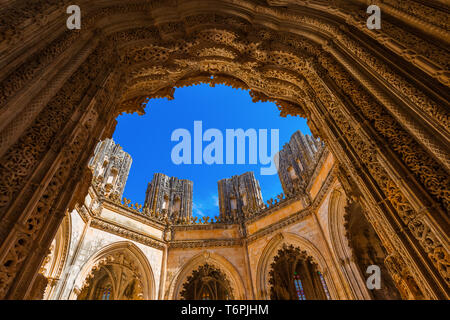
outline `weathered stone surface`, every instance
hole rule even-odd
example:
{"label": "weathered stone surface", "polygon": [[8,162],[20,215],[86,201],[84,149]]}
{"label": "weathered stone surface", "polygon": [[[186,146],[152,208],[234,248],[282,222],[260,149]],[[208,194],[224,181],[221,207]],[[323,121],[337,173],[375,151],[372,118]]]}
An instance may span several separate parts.
{"label": "weathered stone surface", "polygon": [[193,189],[193,182],[185,179],[179,179],[175,177],[169,177],[160,173],[155,173],[152,180],[148,185],[146,193],[144,208],[166,215],[172,220],[183,219],[191,219],[192,215]]}
{"label": "weathered stone surface", "polygon": [[218,192],[220,217],[225,220],[231,218],[231,220],[237,220],[237,216],[243,218],[252,213],[257,212],[264,208],[264,204],[259,183],[256,179],[253,172],[246,172],[246,173],[226,179],[218,180]]}
{"label": "weathered stone surface", "polygon": [[323,142],[309,135],[303,135],[300,131],[296,131],[292,136],[289,142],[282,147],[278,154],[278,159],[279,163],[278,174],[284,193],[289,194],[297,192],[300,190],[304,191],[308,184],[318,159],[318,157],[324,147]]}
{"label": "weathered stone surface", "polygon": [[[223,84],[248,90],[254,101],[273,101],[279,106],[282,116],[295,115],[306,117],[312,132],[326,144],[339,169],[324,177],[327,170],[315,170],[327,186],[334,176],[339,179],[348,201],[359,203],[368,221],[373,227],[386,252],[385,264],[403,298],[414,299],[448,299],[450,282],[449,227],[448,213],[450,208],[449,93],[448,10],[442,2],[403,0],[376,1],[382,10],[382,29],[370,31],[366,25],[367,0],[308,1],[210,0],[151,1],[137,0],[132,2],[80,0],[78,4],[83,8],[82,30],[67,30],[65,8],[67,1],[44,0],[6,1],[0,10],[0,168],[0,298],[17,299],[27,296],[67,209],[84,200],[91,180],[86,166],[99,140],[112,137],[118,113],[127,112],[144,113],[143,103],[149,98],[162,97],[173,98],[175,87],[204,83]],[[326,197],[313,177],[310,192],[313,209]],[[281,206],[295,200],[281,197],[279,203],[272,202],[260,212],[262,216],[269,215]],[[155,224],[165,219],[157,213],[141,213]],[[118,210],[140,212],[139,205],[131,209],[121,206]],[[164,238],[171,239],[173,229],[166,228]],[[354,265],[346,263],[344,268],[354,274]],[[144,241],[141,234],[131,233],[134,238]],[[195,261],[204,263],[208,259],[199,257]],[[124,231],[108,225],[115,233]],[[238,277],[231,270],[226,277]],[[358,296],[366,296],[360,287]],[[292,222],[290,218],[279,223]],[[209,224],[203,220],[202,228]]]}
{"label": "weathered stone surface", "polygon": [[103,141],[99,142],[94,151],[94,155],[90,160],[88,166],[93,172],[93,185],[106,196],[113,199],[121,199],[129,173],[132,162],[131,156],[123,150],[121,146],[115,144],[115,142],[111,139],[106,139]]}

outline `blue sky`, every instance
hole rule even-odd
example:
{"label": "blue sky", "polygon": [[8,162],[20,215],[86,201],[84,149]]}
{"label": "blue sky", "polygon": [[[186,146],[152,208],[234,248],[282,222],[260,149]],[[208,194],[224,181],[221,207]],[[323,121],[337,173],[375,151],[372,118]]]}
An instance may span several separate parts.
{"label": "blue sky", "polygon": [[[311,134],[306,124],[306,119],[289,116],[285,118],[280,117],[275,103],[253,103],[247,91],[220,85],[213,87],[204,84],[176,89],[174,100],[160,99],[151,99],[145,108],[146,114],[142,116],[135,114],[125,114],[118,117],[118,123],[113,138],[127,152],[132,156],[133,161],[123,196],[135,202],[144,203],[146,188],[155,172],[193,181],[193,216],[214,216],[219,214],[217,181],[252,170],[260,184],[264,202],[282,192],[282,188],[277,175],[260,175],[260,168],[268,165],[255,164],[178,164],[174,164],[171,157],[172,150],[179,142],[171,140],[173,131],[180,128],[188,130],[192,136],[192,163],[194,159],[194,121],[202,121],[203,133],[210,128],[219,129],[223,134],[223,145],[226,145],[226,129],[256,129],[267,129],[269,133],[267,138],[270,151],[270,129],[279,129],[279,144],[280,150],[295,131],[299,130],[306,134]],[[203,142],[204,149],[211,142]],[[245,162],[248,163],[248,145]],[[227,151],[224,150],[224,163]]]}

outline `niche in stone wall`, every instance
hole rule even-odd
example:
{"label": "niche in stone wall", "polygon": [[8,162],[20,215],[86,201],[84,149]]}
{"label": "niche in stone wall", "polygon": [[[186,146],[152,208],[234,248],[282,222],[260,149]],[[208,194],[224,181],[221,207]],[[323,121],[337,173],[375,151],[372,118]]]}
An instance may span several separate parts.
{"label": "niche in stone wall", "polygon": [[327,300],[331,299],[326,282],[322,274],[317,265],[307,253],[292,245],[288,246],[284,244],[275,257],[271,266],[271,271],[269,272],[270,296],[271,300]]}
{"label": "niche in stone wall", "polygon": [[183,285],[183,290],[180,292],[182,299],[189,300],[228,300],[233,299],[233,292],[229,281],[224,273],[219,269],[211,265],[206,263],[193,272],[187,279],[187,280]]}
{"label": "niche in stone wall", "polygon": [[392,278],[384,263],[386,256],[386,252],[381,243],[375,231],[365,216],[359,203],[353,202],[346,207],[347,213],[346,217],[347,237],[349,240],[349,245],[353,252],[354,258],[365,280],[370,275],[365,272],[370,265],[375,265],[380,267],[381,275],[381,288],[377,289],[369,290],[374,299],[380,300],[393,299],[401,299],[401,295],[396,287]]}

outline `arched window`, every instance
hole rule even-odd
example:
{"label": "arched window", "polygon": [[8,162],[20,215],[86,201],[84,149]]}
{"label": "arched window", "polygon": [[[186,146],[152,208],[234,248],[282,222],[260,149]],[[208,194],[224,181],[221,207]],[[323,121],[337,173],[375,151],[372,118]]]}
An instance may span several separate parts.
{"label": "arched window", "polygon": [[243,205],[246,206],[247,206],[247,195],[245,192],[242,196]]}
{"label": "arched window", "polygon": [[116,179],[118,175],[118,171],[117,168],[112,168],[109,176],[107,182],[107,184],[114,184]]}
{"label": "arched window", "polygon": [[297,272],[294,272],[294,282],[297,295],[299,300],[306,300],[305,294],[304,293],[303,286],[301,281],[300,276]]}
{"label": "arched window", "polygon": [[169,200],[167,195],[164,195],[163,200],[162,207],[163,211],[165,209],[167,209],[168,205],[168,200]]}
{"label": "arched window", "polygon": [[181,207],[181,201],[179,197],[177,197],[174,202],[173,207],[173,213],[178,213],[180,211]]}
{"label": "arched window", "polygon": [[116,250],[103,256],[101,266],[95,263],[84,282],[83,287],[77,295],[77,300],[136,300],[145,299],[143,288],[149,283],[140,272],[141,269],[139,265],[140,262],[128,248],[125,250]]}
{"label": "arched window", "polygon": [[296,173],[294,168],[292,166],[287,169],[290,177],[293,180],[298,178],[298,177]]}
{"label": "arched window", "polygon": [[180,294],[183,299],[188,300],[227,300],[233,298],[232,288],[224,273],[220,270],[208,264],[206,264],[192,272],[191,276],[188,277],[186,282],[183,285],[183,289]]}
{"label": "arched window", "polygon": [[103,163],[103,165],[98,164],[99,169],[98,172],[97,177],[101,177],[99,176],[103,175],[104,172],[108,164],[108,162],[106,159]]}
{"label": "arched window", "polygon": [[331,299],[326,283],[324,278],[321,272],[319,271],[317,271],[324,290],[328,300],[332,300]]}
{"label": "arched window", "polygon": [[110,300],[111,292],[111,285],[107,285],[104,289],[103,291],[102,298],[100,299],[105,300]]}
{"label": "arched window", "polygon": [[330,300],[331,298],[323,276],[318,270],[317,265],[307,253],[294,246],[283,245],[282,249],[278,250],[278,255],[274,257],[274,261],[271,265],[272,269],[269,273],[269,284],[271,284],[270,295],[271,299],[276,300]]}
{"label": "arched window", "polygon": [[231,210],[236,210],[237,208],[237,204],[236,197],[235,199],[234,197],[230,199],[231,205]]}

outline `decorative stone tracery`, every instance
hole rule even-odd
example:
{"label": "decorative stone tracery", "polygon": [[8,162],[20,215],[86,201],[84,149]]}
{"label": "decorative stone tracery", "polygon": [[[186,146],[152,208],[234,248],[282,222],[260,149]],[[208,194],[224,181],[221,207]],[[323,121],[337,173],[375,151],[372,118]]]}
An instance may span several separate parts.
{"label": "decorative stone tracery", "polygon": [[[273,264],[277,256],[287,248],[296,251],[298,250],[293,248],[300,248],[294,258],[302,259],[306,262],[314,262],[314,267],[321,271],[327,286],[328,293],[331,299],[339,299],[338,294],[335,290],[329,274],[330,270],[326,261],[323,256],[315,246],[306,239],[290,233],[277,233],[268,243],[264,249],[258,263],[257,272],[257,279],[256,286],[258,299],[294,299],[291,295],[295,295],[295,289],[293,292],[285,291],[286,295],[280,294],[280,291],[274,290],[274,286],[280,286],[280,282],[274,281],[274,273]],[[313,293],[309,299],[327,299],[327,297],[322,295],[318,296]],[[282,277],[287,277],[292,276],[292,286],[293,280],[295,265],[291,265],[292,269],[292,274],[285,273]]]}
{"label": "decorative stone tracery", "polygon": [[[235,299],[240,300],[247,299],[244,286],[244,283],[239,273],[233,265],[225,258],[218,254],[207,251],[203,251],[192,258],[184,264],[183,268],[169,278],[169,282],[171,282],[170,288],[167,292],[168,296],[164,297],[167,299],[180,299],[186,296],[190,296],[191,291],[189,289],[193,273],[196,270],[202,273],[206,272],[216,274],[222,283],[224,291],[222,293],[226,292],[228,295],[228,299]],[[186,283],[189,286],[186,288]],[[221,298],[225,299],[227,296]]]}
{"label": "decorative stone tracery", "polygon": [[272,300],[325,300],[329,299],[329,295],[327,286],[319,270],[317,270],[317,264],[312,261],[312,257],[308,256],[306,252],[292,246],[283,245],[282,249],[278,250],[277,255],[275,256],[271,267],[269,283],[271,285],[270,290],[270,296]]}
{"label": "decorative stone tracery", "polygon": [[[5,27],[0,33],[0,154],[0,299],[25,297],[30,281],[38,270],[66,210],[86,194],[84,169],[98,139],[112,136],[118,113],[143,111],[142,103],[148,98],[161,97],[173,98],[174,88],[199,83],[224,84],[249,90],[254,101],[276,101],[283,115],[289,114],[307,117],[313,133],[324,141],[345,171],[388,255],[387,262],[398,287],[404,287],[409,298],[449,298],[448,214],[450,199],[449,188],[448,73],[449,57],[444,45],[449,42],[445,11],[416,1],[383,1],[380,5],[385,12],[383,23],[387,26],[378,31],[365,30],[365,1],[271,1],[233,0],[135,1],[125,4],[120,1],[101,2],[83,1],[83,28],[79,31],[65,30],[64,1],[25,1],[19,6],[7,5],[0,9],[0,20]],[[176,14],[167,16],[167,7],[177,7]],[[411,32],[403,24],[416,26]],[[26,103],[34,100],[30,109]]]}
{"label": "decorative stone tracery", "polygon": [[[152,270],[146,258],[138,248],[134,244],[118,242],[102,249],[87,261],[76,278],[73,289],[69,297],[70,299],[89,300],[138,300],[143,299],[147,300],[155,298],[155,282]],[[109,288],[109,296],[104,296],[105,290]]]}
{"label": "decorative stone tracery", "polygon": [[233,298],[232,289],[228,280],[224,274],[218,269],[208,264],[206,264],[193,271],[192,275],[187,278],[187,282],[183,284],[183,291],[179,294],[186,300],[232,300]]}

